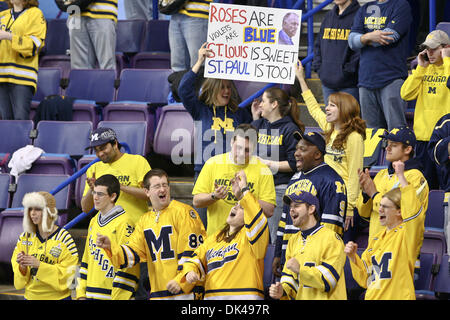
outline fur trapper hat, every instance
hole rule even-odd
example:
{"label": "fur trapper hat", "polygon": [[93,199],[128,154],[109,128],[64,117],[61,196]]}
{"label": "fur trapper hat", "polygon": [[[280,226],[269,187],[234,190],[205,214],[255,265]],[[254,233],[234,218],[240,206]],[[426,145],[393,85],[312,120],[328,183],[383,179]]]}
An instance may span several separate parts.
{"label": "fur trapper hat", "polygon": [[44,191],[38,192],[33,192],[25,194],[22,203],[24,207],[24,211],[23,224],[24,232],[32,233],[36,233],[36,225],[32,221],[29,214],[29,208],[42,208],[42,226],[43,232],[51,232],[56,221],[58,216],[58,212],[56,208],[56,202],[54,196],[49,193]]}

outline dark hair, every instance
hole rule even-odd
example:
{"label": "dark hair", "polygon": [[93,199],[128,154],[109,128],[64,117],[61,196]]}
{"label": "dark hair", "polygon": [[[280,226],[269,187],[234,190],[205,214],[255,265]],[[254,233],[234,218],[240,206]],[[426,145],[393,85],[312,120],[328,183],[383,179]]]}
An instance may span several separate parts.
{"label": "dark hair", "polygon": [[[27,9],[31,7],[39,7],[39,1],[37,0],[23,0],[23,3],[24,9]],[[9,7],[12,8],[13,6],[10,0],[5,0]]]}
{"label": "dark hair", "polygon": [[156,168],[157,169],[152,169],[146,173],[146,174],[143,179],[143,186],[145,189],[149,189],[150,187],[150,179],[155,176],[160,177],[166,177],[169,184],[169,179],[168,175],[164,170]]}
{"label": "dark hair", "polygon": [[290,97],[285,91],[280,88],[276,87],[272,87],[264,91],[267,97],[271,103],[275,101],[278,103],[278,107],[280,115],[284,117],[289,115],[299,128],[300,128],[301,132],[304,132],[305,126],[300,119],[300,108],[297,103],[296,99],[294,97]]}
{"label": "dark hair", "polygon": [[102,176],[95,180],[94,185],[95,186],[105,186],[107,189],[108,195],[110,196],[114,193],[116,194],[116,198],[114,199],[114,203],[117,201],[120,195],[120,183],[118,179],[113,175],[109,174],[106,174]]}

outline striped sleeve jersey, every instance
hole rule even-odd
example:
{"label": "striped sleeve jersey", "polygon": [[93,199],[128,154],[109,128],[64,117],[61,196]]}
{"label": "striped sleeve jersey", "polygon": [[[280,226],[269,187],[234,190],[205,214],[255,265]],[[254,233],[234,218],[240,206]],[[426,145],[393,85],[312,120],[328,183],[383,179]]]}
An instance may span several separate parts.
{"label": "striped sleeve jersey", "polygon": [[80,15],[88,17],[95,19],[110,19],[117,22],[118,18],[118,0],[99,0],[91,3]]}
{"label": "striped sleeve jersey", "polygon": [[85,248],[82,260],[81,265],[77,288],[77,298],[84,297],[88,299],[111,300],[127,300],[134,296],[137,286],[139,278],[139,265],[133,267],[128,269],[120,269],[114,267],[104,249],[97,248],[96,244],[97,234],[107,235],[113,241],[120,243],[126,243],[134,230],[123,208],[119,206],[115,206],[105,220],[100,213],[93,217],[89,225]]}
{"label": "striped sleeve jersey", "polygon": [[[14,273],[14,285],[16,289],[21,289],[25,288],[25,299],[30,300],[58,300],[70,297],[70,288],[76,272],[76,267],[78,263],[78,254],[75,242],[68,231],[62,228],[59,228],[46,239],[42,238],[39,233],[34,234],[22,233],[19,238],[11,259],[11,262]],[[39,260],[40,264],[38,269],[28,267],[25,276],[20,272],[19,265],[16,261],[18,252],[23,252],[33,256]]]}
{"label": "striped sleeve jersey", "polygon": [[264,259],[269,239],[268,222],[258,202],[250,191],[239,201],[244,210],[244,226],[230,242],[223,240],[218,241],[216,237],[220,231],[208,237],[204,244],[195,251],[194,256],[185,263],[183,271],[185,276],[189,271],[194,271],[205,280],[205,300],[248,299],[264,299],[263,283]]}

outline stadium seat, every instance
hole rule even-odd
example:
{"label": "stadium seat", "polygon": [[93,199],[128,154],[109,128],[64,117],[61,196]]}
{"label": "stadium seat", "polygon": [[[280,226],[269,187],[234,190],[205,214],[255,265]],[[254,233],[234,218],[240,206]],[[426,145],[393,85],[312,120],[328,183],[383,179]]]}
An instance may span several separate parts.
{"label": "stadium seat", "polygon": [[272,263],[274,258],[275,250],[275,246],[276,245],[269,243],[267,248],[266,253],[264,260],[264,269],[263,284],[264,288],[268,288],[270,287],[274,280],[274,276],[272,270]]}
{"label": "stadium seat", "polygon": [[9,174],[5,173],[1,173],[0,176],[0,209],[4,209],[9,207],[10,203],[9,184],[10,186],[11,181],[11,177]]}
{"label": "stadium seat", "polygon": [[67,154],[71,156],[79,156],[86,153],[85,149],[89,144],[89,137],[92,130],[92,123],[88,121],[40,121],[37,127],[38,135],[34,142],[34,146],[38,147],[44,150],[45,153]]}
{"label": "stadium seat", "polygon": [[30,169],[26,171],[26,173],[39,174],[61,174],[72,175],[74,172],[74,163],[72,158],[68,155],[63,155],[59,154],[57,155],[47,154],[43,153],[38,159],[34,161]]}
{"label": "stadium seat", "polygon": [[[189,161],[194,152],[194,123],[191,116],[182,104],[177,104],[173,105],[168,105],[161,108],[161,113],[155,133],[153,148],[154,152],[167,157],[171,157],[173,151],[175,157],[178,156],[180,160],[183,159]],[[172,159],[176,165],[182,163],[176,163],[174,156]]]}
{"label": "stadium seat", "polygon": [[140,69],[171,69],[171,64],[170,53],[164,52],[140,52],[131,58],[130,67]]}
{"label": "stadium seat", "polygon": [[147,134],[147,123],[143,121],[101,121],[98,125],[98,127],[105,127],[113,129],[116,133],[119,142],[124,142],[128,144],[130,148],[131,153],[140,155],[145,156],[148,151]]}
{"label": "stadium seat", "polygon": [[[22,201],[23,197],[26,193],[38,191],[45,191],[50,192],[58,186],[69,178],[69,175],[52,175],[30,174],[23,174],[19,176],[17,182],[17,188],[14,194],[12,199],[11,208],[15,208],[22,207]],[[70,197],[72,189],[71,184],[54,195],[56,202],[56,209],[65,209],[69,208],[70,202]]]}
{"label": "stadium seat", "polygon": [[66,51],[70,48],[70,44],[69,31],[67,27],[67,23],[66,19],[49,19],[47,22],[47,31],[46,35],[44,53],[46,56],[55,55],[66,55]]}
{"label": "stadium seat", "polygon": [[[81,201],[85,185],[86,178],[86,174],[84,174],[76,180],[74,193],[76,193],[74,197],[76,206],[81,209]],[[82,168],[88,164],[93,160],[96,159],[96,155],[85,155],[77,161],[77,171],[81,170]]]}
{"label": "stadium seat", "polygon": [[449,255],[445,254],[442,258],[438,274],[437,275],[436,274],[434,291],[438,293],[443,293],[450,294],[450,274]]}
{"label": "stadium seat", "polygon": [[167,104],[167,97],[170,90],[167,78],[172,71],[169,69],[126,69],[122,71],[120,78],[120,85],[118,89],[116,101],[109,104],[103,110],[103,119],[106,121],[143,121],[147,122],[147,134],[149,141],[149,146],[152,146],[156,123],[155,109],[160,106]]}
{"label": "stadium seat", "polygon": [[441,30],[446,32],[449,36],[450,38],[450,22],[441,22],[437,24],[436,29],[437,30]]}
{"label": "stadium seat", "polygon": [[[22,223],[23,219],[23,208],[15,210],[8,209],[0,213],[0,262],[10,264],[11,258],[18,239],[20,235],[23,231],[23,227]],[[58,220],[56,224],[60,226],[64,226],[67,222],[67,213],[59,214]]]}
{"label": "stadium seat", "polygon": [[100,104],[106,104],[114,100],[115,94],[115,84],[116,74],[114,70],[86,69],[79,69],[70,71],[68,87],[65,92],[65,95],[76,99],[73,104],[73,120],[78,121],[92,121],[94,128],[101,119],[101,109]]}
{"label": "stadium seat", "polygon": [[265,87],[265,86],[269,84],[269,83],[260,82],[252,81],[234,80],[234,85],[235,85],[240,97],[242,101],[246,100],[248,98],[259,90]]}
{"label": "stadium seat", "polygon": [[61,89],[60,84],[62,76],[62,70],[59,68],[49,68],[44,67],[40,68],[39,67],[38,76],[37,88],[31,102],[38,103],[46,97],[50,95],[57,95],[61,94]]}
{"label": "stadium seat", "polygon": [[116,47],[116,54],[117,68],[116,70],[117,74],[120,74],[121,70],[129,66],[130,58],[130,54],[134,54],[140,51],[142,45],[146,23],[146,20],[118,20],[116,30],[117,34]]}
{"label": "stadium seat", "polygon": [[437,256],[437,264],[441,263],[442,256],[447,252],[447,246],[445,237],[444,233],[439,231],[433,230],[429,230],[425,229],[423,242],[420,253],[431,253]]}
{"label": "stadium seat", "polygon": [[429,195],[428,202],[428,206],[426,214],[425,223],[425,228],[429,230],[434,230],[443,232],[444,224],[444,198],[445,192],[442,190],[430,190]]}
{"label": "stadium seat", "polygon": [[62,72],[62,78],[68,79],[71,68],[70,56],[66,55],[43,55],[39,60],[39,67],[42,68],[60,68]]}
{"label": "stadium seat", "polygon": [[420,253],[420,271],[418,279],[415,282],[416,300],[435,300],[434,287],[434,272],[437,261],[436,255],[432,253]]}
{"label": "stadium seat", "polygon": [[18,239],[20,235],[23,231],[22,220],[23,222],[23,210],[18,211],[4,211],[0,213],[0,262],[10,264],[11,258]]}
{"label": "stadium seat", "polygon": [[32,140],[30,137],[30,132],[34,127],[33,120],[0,120],[0,137],[2,137],[0,140],[0,153],[13,153],[17,150],[27,145],[32,145]]}
{"label": "stadium seat", "polygon": [[144,40],[142,45],[141,52],[170,52],[169,40],[168,39],[169,20],[148,20],[145,30]]}

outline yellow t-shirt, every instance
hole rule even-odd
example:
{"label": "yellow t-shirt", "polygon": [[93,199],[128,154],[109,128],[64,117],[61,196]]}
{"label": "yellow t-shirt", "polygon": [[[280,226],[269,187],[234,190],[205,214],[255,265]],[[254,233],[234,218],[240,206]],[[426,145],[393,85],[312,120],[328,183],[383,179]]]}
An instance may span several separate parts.
{"label": "yellow t-shirt", "polygon": [[257,199],[276,205],[276,196],[273,175],[269,168],[255,157],[252,157],[247,165],[237,165],[232,162],[230,153],[225,153],[213,157],[207,160],[200,173],[197,180],[192,193],[194,195],[204,193],[212,193],[215,189],[215,183],[219,185],[223,185],[228,187],[228,194],[226,198],[217,201],[208,207],[207,212],[207,234],[210,235],[223,228],[230,211],[237,201],[231,189],[231,181],[237,172],[244,170],[250,190]]}
{"label": "yellow t-shirt", "polygon": [[[151,170],[151,168],[147,160],[140,155],[135,155],[124,153],[120,159],[112,163],[104,163],[100,161],[91,166],[86,173],[86,178],[92,178],[94,172],[97,179],[103,175],[110,174],[116,176],[120,183],[123,185],[135,187],[141,187],[141,184],[146,173]],[[130,222],[134,225],[144,213],[148,211],[148,205],[146,200],[137,198],[125,192],[121,192],[116,204],[122,206],[126,213],[130,218]],[[89,187],[88,183],[86,181],[83,197],[87,194]]]}

